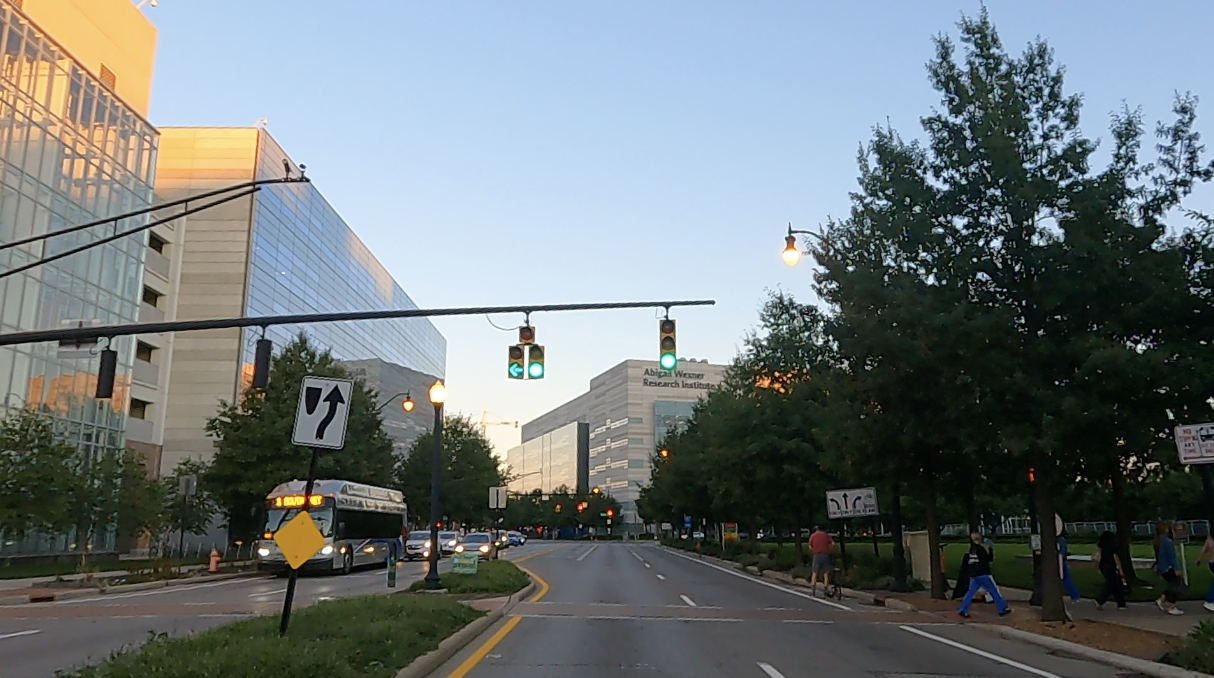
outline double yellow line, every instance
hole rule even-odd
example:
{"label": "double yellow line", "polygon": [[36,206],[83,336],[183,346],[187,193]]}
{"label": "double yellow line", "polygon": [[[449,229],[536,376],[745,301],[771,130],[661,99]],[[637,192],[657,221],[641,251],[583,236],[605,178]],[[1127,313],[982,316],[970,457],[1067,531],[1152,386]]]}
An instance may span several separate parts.
{"label": "double yellow line", "polygon": [[[509,617],[504,625],[497,631],[480,647],[474,652],[451,673],[447,678],[462,678],[474,667],[517,626],[521,619],[520,617]],[[540,585],[539,591],[526,602],[536,602],[543,598],[550,589],[549,585],[532,571],[517,564],[523,561],[561,549],[564,545],[522,557],[511,561]]]}

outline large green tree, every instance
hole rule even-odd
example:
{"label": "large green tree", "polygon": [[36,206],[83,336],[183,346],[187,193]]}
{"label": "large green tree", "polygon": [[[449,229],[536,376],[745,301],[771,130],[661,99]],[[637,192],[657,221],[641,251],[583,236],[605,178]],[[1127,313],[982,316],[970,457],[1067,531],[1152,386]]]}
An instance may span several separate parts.
{"label": "large green tree", "polygon": [[[260,532],[260,522],[266,495],[278,484],[294,479],[306,479],[311,451],[291,443],[293,424],[303,378],[307,376],[351,378],[349,372],[335,361],[329,351],[316,348],[305,334],[301,334],[272,358],[268,385],[265,389],[251,388],[244,391],[237,403],[221,402],[217,415],[207,422],[207,431],[214,438],[216,451],[202,478],[203,486],[225,515],[230,537],[248,539]],[[317,478],[335,478],[383,486],[391,485],[395,462],[391,441],[383,429],[375,391],[356,380],[351,396],[344,449],[319,451]]]}
{"label": "large green tree", "polygon": [[[440,518],[446,517],[447,521],[479,526],[491,524],[488,506],[488,488],[506,485],[507,477],[492,453],[492,446],[479,428],[464,416],[448,416],[444,418],[441,440],[440,471]],[[430,495],[434,439],[432,432],[427,432],[414,441],[405,460],[396,467],[395,484],[404,494],[415,523],[426,524],[430,517]]]}
{"label": "large green tree", "polygon": [[0,422],[0,531],[8,538],[20,539],[33,532],[65,531],[73,526],[67,502],[73,483],[77,450],[57,437],[50,417],[33,409],[24,408],[15,411]]}

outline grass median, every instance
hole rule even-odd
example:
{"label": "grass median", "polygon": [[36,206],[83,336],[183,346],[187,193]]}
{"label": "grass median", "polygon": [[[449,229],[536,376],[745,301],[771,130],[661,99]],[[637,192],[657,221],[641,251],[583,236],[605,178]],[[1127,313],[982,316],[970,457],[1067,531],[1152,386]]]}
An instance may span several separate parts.
{"label": "grass median", "polygon": [[[509,595],[520,591],[530,583],[528,576],[512,563],[504,560],[487,560],[479,563],[477,573],[473,575],[449,573],[442,575],[442,587],[451,595],[471,594],[492,594]],[[409,591],[420,591],[424,586],[424,581],[418,580],[410,586]]]}
{"label": "grass median", "polygon": [[157,637],[136,650],[120,654],[70,675],[80,678],[208,678],[216,676],[240,676],[244,678],[282,678],[286,676],[305,676],[389,678],[422,654],[437,648],[440,641],[484,614],[446,596],[396,595],[358,597],[324,602],[294,611],[287,636],[278,638],[279,615],[268,615],[233,623],[185,637]]}

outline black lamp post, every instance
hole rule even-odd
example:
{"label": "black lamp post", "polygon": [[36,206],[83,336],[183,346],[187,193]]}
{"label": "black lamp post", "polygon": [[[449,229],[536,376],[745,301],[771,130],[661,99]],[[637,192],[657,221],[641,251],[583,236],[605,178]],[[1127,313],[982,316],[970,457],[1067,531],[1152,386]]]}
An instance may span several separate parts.
{"label": "black lamp post", "polygon": [[786,246],[782,252],[782,260],[789,266],[795,266],[799,261],[801,257],[801,253],[797,245],[795,234],[802,234],[815,237],[822,242],[822,235],[816,232],[803,230],[794,230],[790,222],[785,240],[786,240]]}
{"label": "black lamp post", "polygon": [[439,535],[439,490],[442,442],[441,441],[443,417],[442,413],[446,392],[445,385],[439,380],[429,389],[429,398],[434,407],[435,416],[433,434],[434,442],[432,456],[432,467],[430,513],[430,547],[428,571],[424,579],[426,589],[437,590],[441,588],[441,581],[438,570],[440,550]]}

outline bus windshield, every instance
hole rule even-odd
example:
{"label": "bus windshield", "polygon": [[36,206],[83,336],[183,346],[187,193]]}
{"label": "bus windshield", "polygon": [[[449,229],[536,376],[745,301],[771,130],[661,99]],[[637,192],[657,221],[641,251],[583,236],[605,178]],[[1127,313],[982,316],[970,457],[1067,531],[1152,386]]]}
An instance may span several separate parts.
{"label": "bus windshield", "polygon": [[[299,509],[292,509],[272,508],[268,510],[265,532],[276,532],[299,513]],[[333,508],[314,508],[308,512],[322,535],[327,538],[333,536]]]}

